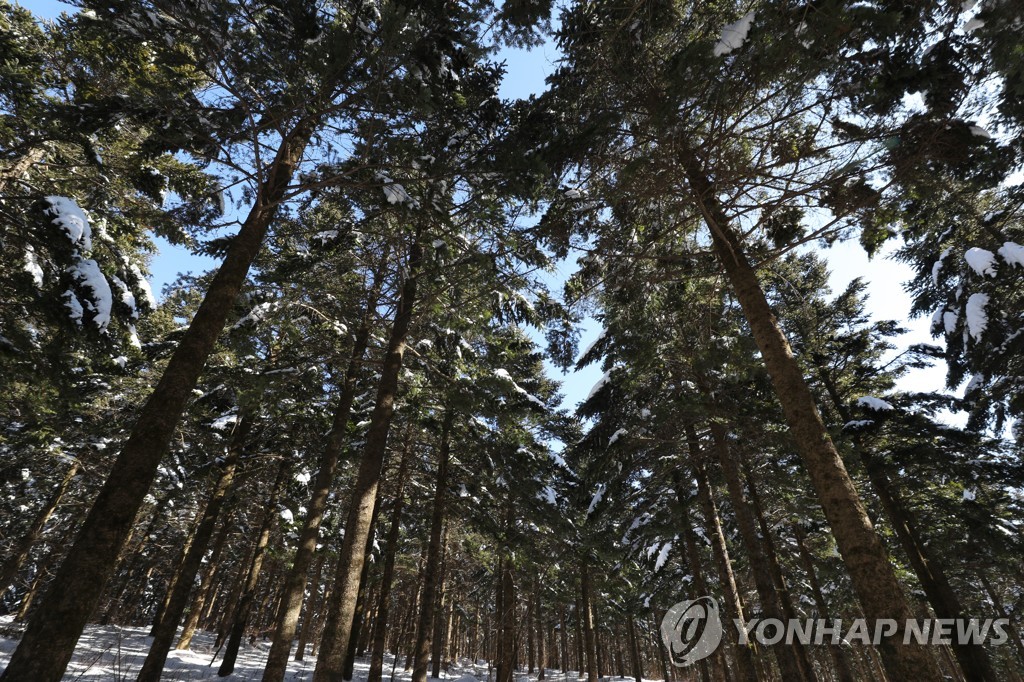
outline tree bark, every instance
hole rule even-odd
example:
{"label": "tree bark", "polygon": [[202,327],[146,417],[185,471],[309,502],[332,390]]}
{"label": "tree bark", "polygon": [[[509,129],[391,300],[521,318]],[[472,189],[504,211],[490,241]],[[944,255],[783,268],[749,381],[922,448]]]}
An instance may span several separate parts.
{"label": "tree bark", "polygon": [[455,414],[451,408],[447,408],[443,420],[438,448],[438,458],[430,533],[424,575],[415,647],[415,660],[412,678],[412,682],[426,682],[435,620],[435,596],[437,592],[442,550],[442,533],[445,520],[447,496],[451,430]]}
{"label": "tree bark", "polygon": [[[328,504],[328,499],[344,444],[352,406],[356,395],[356,382],[369,340],[369,309],[362,326],[356,334],[349,362],[335,410],[332,423],[320,461],[291,568],[286,579],[273,639],[262,678],[262,682],[281,682],[285,675],[292,642],[295,636],[310,567],[316,550],[321,523]],[[377,301],[371,296],[371,308]]]}
{"label": "tree bark", "polygon": [[314,673],[314,682],[342,682],[344,654],[348,647],[358,592],[358,584],[364,558],[362,550],[371,529],[371,520],[384,460],[408,333],[412,322],[417,288],[417,276],[422,260],[422,250],[418,231],[410,248],[409,275],[404,281],[385,355],[374,408],[352,497],[351,509],[336,573],[334,587],[317,664]]}
{"label": "tree bark", "polygon": [[266,508],[254,552],[249,567],[244,587],[235,610],[225,653],[218,671],[218,676],[225,677],[233,673],[238,653],[251,611],[273,526],[278,514],[277,503],[290,467],[290,460],[282,457]]}
{"label": "tree bark", "polygon": [[0,573],[0,597],[4,594],[13,584],[32,548],[39,540],[47,523],[56,509],[78,471],[80,463],[78,459],[74,459],[65,474],[61,482],[52,494],[47,502],[36,516],[31,526],[17,542],[9,557],[4,563]]}
{"label": "tree bark", "polygon": [[583,626],[583,633],[586,652],[586,668],[587,682],[597,682],[599,677],[598,671],[597,652],[594,625],[592,602],[592,591],[590,575],[590,568],[587,560],[585,557],[580,566],[581,584],[581,614]]}
{"label": "tree bark", "polygon": [[[785,623],[788,617],[782,606],[782,599],[776,589],[765,554],[764,543],[758,532],[755,520],[751,512],[751,504],[744,491],[736,455],[729,446],[726,429],[720,423],[712,422],[710,428],[713,446],[722,469],[741,537],[748,554],[755,584],[765,617]],[[802,645],[795,639],[792,644],[781,643],[770,647],[777,661],[782,678],[786,680],[816,682],[816,677]]]}
{"label": "tree bark", "polygon": [[[682,478],[678,469],[673,469],[672,474],[673,484],[680,510],[685,553],[693,580],[693,584],[696,596],[711,595],[704,573],[701,563],[697,539],[683,487]],[[710,660],[706,658],[697,662],[702,682],[709,682],[713,679],[717,682],[725,682],[728,678],[728,667],[722,647],[717,647]]]}
{"label": "tree bark", "polygon": [[[892,485],[881,463],[875,455],[855,438],[855,444],[875,493],[880,501],[916,576],[936,616],[942,619],[961,619],[965,617],[960,602],[939,562],[932,556],[915,525],[912,513],[903,500],[897,489]],[[952,646],[958,664],[966,678],[972,682],[998,682],[998,677],[983,646],[979,644],[961,644],[954,642]],[[834,383],[819,366],[818,374],[835,409],[844,423],[849,422],[851,417]]]}
{"label": "tree bark", "polygon": [[320,553],[316,558],[313,573],[313,579],[310,585],[310,595],[306,601],[305,610],[302,616],[302,625],[296,645],[294,661],[303,661],[305,654],[305,649],[313,630],[313,624],[316,620],[316,616],[319,611],[319,594],[327,553]]}
{"label": "tree bark", "polygon": [[[722,588],[726,615],[730,622],[744,619],[743,608],[737,589],[728,550],[715,501],[695,429],[690,423],[685,428],[691,464],[698,486],[698,496],[705,518],[705,522]],[[744,682],[757,682],[758,676],[750,648],[739,643],[735,628],[726,627],[729,637],[738,679]]]}
{"label": "tree bark", "polygon": [[33,617],[0,680],[8,681],[59,682],[88,620],[96,608],[130,528],[153,481],[193,389],[218,338],[285,193],[313,131],[308,127],[294,130],[283,139],[259,189],[256,203],[232,240],[225,257],[189,327],[183,335],[157,385],[139,413],[131,433],[86,518],[76,540],[62,564],[42,604]]}
{"label": "tree bark", "polygon": [[938,682],[942,676],[928,647],[915,643],[904,643],[902,636],[906,621],[913,617],[883,545],[866,513],[855,486],[825,427],[801,368],[764,294],[762,287],[738,237],[718,201],[717,189],[691,153],[687,153],[684,162],[692,194],[711,233],[714,249],[749,324],[789,426],[791,435],[799,451],[838,546],[865,614],[869,620],[891,619],[900,624],[898,634],[884,639],[880,648],[891,682]]}
{"label": "tree bark", "polygon": [[[501,653],[499,660],[497,682],[513,682],[517,658],[516,643],[516,614],[517,600],[514,569],[510,556],[505,556],[502,562],[499,582],[501,593],[501,608],[499,613],[500,631],[500,649]],[[507,526],[511,528],[512,508],[509,503],[509,517]]]}
{"label": "tree bark", "polygon": [[206,605],[211,596],[214,582],[214,575],[217,569],[231,529],[230,516],[226,516],[214,542],[209,561],[201,573],[199,590],[193,601],[180,636],[175,648],[179,650],[187,650],[190,646]]}
{"label": "tree bark", "polygon": [[345,654],[342,676],[345,682],[349,682],[352,678],[354,671],[354,660],[358,641],[363,625],[366,613],[366,607],[368,596],[368,581],[370,563],[369,558],[372,554],[374,534],[373,529],[375,528],[380,509],[380,487],[378,489],[370,525],[371,531],[368,535],[364,547],[364,561],[360,575],[358,592],[349,641]]}
{"label": "tree bark", "polygon": [[386,538],[386,547],[381,580],[381,587],[378,597],[377,617],[374,622],[372,641],[371,661],[367,682],[381,682],[383,670],[391,592],[400,536],[401,521],[405,503],[404,494],[412,452],[413,452],[411,433],[404,446],[399,468],[397,486],[392,509],[390,524]]}
{"label": "tree bark", "polygon": [[204,556],[223,507],[233,486],[238,465],[252,426],[252,420],[249,412],[243,412],[233,433],[229,449],[202,516],[173,581],[162,613],[152,632],[153,640],[151,647],[137,678],[138,682],[156,682],[160,679],[165,662]]}
{"label": "tree bark", "polygon": [[[797,546],[800,560],[808,579],[808,583],[818,612],[818,617],[827,621],[831,621],[830,611],[817,577],[813,559],[806,547],[803,530],[795,523],[791,525]],[[829,643],[828,648],[840,682],[854,682],[855,678],[848,655],[841,645]]]}

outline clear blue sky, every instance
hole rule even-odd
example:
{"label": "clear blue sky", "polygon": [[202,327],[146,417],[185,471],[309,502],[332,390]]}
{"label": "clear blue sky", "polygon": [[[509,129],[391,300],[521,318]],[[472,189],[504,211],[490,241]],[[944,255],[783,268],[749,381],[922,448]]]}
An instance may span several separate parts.
{"label": "clear blue sky", "polygon": [[[855,277],[861,277],[868,283],[869,309],[874,319],[896,319],[911,330],[899,339],[900,350],[914,343],[937,343],[929,334],[927,317],[909,321],[910,300],[902,285],[913,275],[907,266],[882,257],[869,260],[861,247],[855,241],[834,246],[826,254],[832,273],[830,282],[834,291],[841,291]],[[503,98],[522,98],[541,91],[544,86],[544,78],[553,71],[558,55],[557,49],[550,43],[533,50],[505,50],[498,56],[507,62],[508,71],[500,93]],[[156,238],[158,252],[150,263],[152,288],[159,295],[165,285],[173,281],[180,272],[199,272],[215,266],[216,260],[191,254],[184,248],[172,246],[164,240]],[[562,377],[565,407],[573,407],[587,395],[603,372],[593,365],[579,372]],[[940,390],[944,385],[944,368],[939,366],[912,372],[900,382],[899,389],[911,391]],[[76,8],[54,0],[20,0],[20,4],[42,18],[54,18],[62,11],[75,12]],[[583,326],[580,348],[586,348],[601,331],[593,320],[587,320]],[[565,279],[575,268],[573,261],[559,264],[558,279]],[[558,371],[549,368],[557,377]]]}

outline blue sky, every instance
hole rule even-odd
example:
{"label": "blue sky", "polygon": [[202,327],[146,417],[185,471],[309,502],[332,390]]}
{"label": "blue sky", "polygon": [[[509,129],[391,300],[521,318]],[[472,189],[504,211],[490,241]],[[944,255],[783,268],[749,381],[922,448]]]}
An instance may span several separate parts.
{"label": "blue sky", "polygon": [[[859,276],[867,282],[868,307],[873,319],[898,319],[910,331],[898,339],[900,350],[914,343],[937,343],[929,334],[927,318],[907,320],[911,304],[902,284],[913,276],[908,267],[884,257],[891,249],[871,260],[856,242],[846,242],[824,252],[832,272],[830,281],[833,291],[842,291],[852,279]],[[553,71],[558,55],[557,49],[549,43],[532,50],[503,50],[499,57],[507,62],[507,75],[499,93],[505,98],[522,98],[543,90],[545,77]],[[150,263],[152,289],[159,295],[165,285],[174,281],[180,272],[198,272],[217,266],[214,259],[189,253],[186,249],[174,246],[157,237],[155,241],[159,250]],[[563,381],[564,406],[571,408],[586,396],[603,374],[597,366],[593,365],[581,371],[563,376],[554,368],[548,367],[552,374]],[[912,371],[901,381],[898,388],[909,391],[941,390],[945,382],[944,366]],[[63,11],[73,12],[76,8],[55,0],[22,0],[18,3],[42,18],[53,18]],[[592,319],[583,324],[580,348],[586,348],[602,331]],[[573,262],[560,263],[554,279],[563,281],[576,268]]]}

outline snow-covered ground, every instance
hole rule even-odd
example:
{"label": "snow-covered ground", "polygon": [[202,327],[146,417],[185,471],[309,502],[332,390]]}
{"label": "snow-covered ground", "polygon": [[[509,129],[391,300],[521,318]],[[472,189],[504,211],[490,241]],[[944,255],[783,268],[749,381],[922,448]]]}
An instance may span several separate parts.
{"label": "snow-covered ground", "polygon": [[[78,680],[109,681],[134,681],[153,640],[147,634],[149,628],[89,625],[81,638],[63,680],[69,682]],[[164,669],[163,680],[172,681],[215,680],[260,680],[270,643],[262,640],[253,647],[243,641],[234,673],[225,679],[216,677],[220,658],[212,664],[214,636],[209,633],[197,632],[190,651],[171,650]],[[476,664],[465,658],[442,673],[441,682],[483,682],[494,679],[494,670],[489,670],[485,660]],[[22,629],[9,615],[0,619],[0,671],[5,667],[18,642],[9,635]],[[303,662],[290,661],[285,679],[289,682],[310,681],[317,659],[308,655]],[[384,682],[411,682],[411,673],[403,671],[401,659],[392,676],[393,659],[389,656],[385,661]],[[578,682],[575,673],[565,674],[553,669],[547,675],[549,682]],[[354,681],[365,680],[368,673],[369,661],[360,659],[356,662]],[[536,675],[516,673],[516,682],[530,682],[536,680]]]}

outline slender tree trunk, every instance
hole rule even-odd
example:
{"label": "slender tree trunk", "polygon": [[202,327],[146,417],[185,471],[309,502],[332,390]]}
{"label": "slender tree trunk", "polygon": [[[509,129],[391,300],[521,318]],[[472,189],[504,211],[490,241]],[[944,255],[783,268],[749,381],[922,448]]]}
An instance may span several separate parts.
{"label": "slender tree trunk", "polygon": [[23,622],[27,617],[30,612],[32,604],[46,582],[46,578],[49,574],[49,570],[58,557],[56,549],[51,547],[46,556],[36,566],[36,572],[29,586],[18,607],[18,610],[14,618],[15,622]]}
{"label": "slender tree trunk", "polygon": [[749,324],[796,444],[830,526],[864,612],[869,620],[892,619],[901,625],[898,635],[884,639],[880,648],[891,682],[937,682],[942,677],[927,646],[902,641],[905,624],[912,614],[881,541],[874,529],[851,478],[825,427],[801,368],[764,294],[762,287],[738,237],[718,201],[718,192],[693,155],[689,154],[684,160],[693,196],[710,230],[714,248]]}
{"label": "slender tree trunk", "polygon": [[208,501],[174,579],[171,583],[163,611],[152,632],[153,642],[137,678],[138,682],[156,682],[160,679],[165,662],[200,567],[224,504],[233,486],[238,465],[252,426],[252,418],[246,411],[240,417],[218,477],[214,484]]}
{"label": "slender tree trunk", "polygon": [[444,636],[445,614],[450,611],[450,604],[446,588],[447,566],[447,527],[442,534],[441,547],[442,552],[438,580],[438,600],[439,606],[435,611],[433,635],[431,646],[431,677],[440,678],[443,636]]}
{"label": "slender tree trunk", "polygon": [[533,592],[534,604],[534,631],[536,632],[537,642],[538,680],[544,680],[546,676],[546,669],[548,664],[546,646],[547,626],[543,611],[543,605],[538,581],[534,581],[534,588]]}
{"label": "slender tree trunk", "polygon": [[[745,494],[736,455],[729,446],[727,432],[721,424],[713,421],[710,426],[713,446],[722,469],[741,537],[747,553],[764,616],[785,623],[787,618],[769,568],[762,540],[758,533],[750,502]],[[816,677],[812,668],[808,668],[809,662],[801,644],[795,639],[792,644],[781,643],[771,647],[784,680],[815,682]]]}
{"label": "slender tree trunk", "polygon": [[[818,612],[818,617],[827,621],[831,621],[830,611],[817,577],[813,559],[806,547],[803,532],[798,524],[791,524],[797,546],[800,560],[808,579],[808,583]],[[829,644],[828,649],[837,673],[840,682],[854,682],[855,678],[847,652],[838,644]]]}
{"label": "slender tree trunk", "polygon": [[[501,651],[498,670],[497,682],[513,682],[517,658],[516,639],[516,614],[517,600],[514,569],[510,556],[505,556],[502,562],[502,568],[499,582],[502,596],[501,609],[499,616],[501,631],[500,641]],[[507,525],[511,528],[512,508],[509,503],[509,516]]]}
{"label": "slender tree trunk", "polygon": [[344,663],[344,654],[348,647],[358,592],[358,584],[364,558],[362,550],[371,529],[371,519],[382,470],[409,328],[412,322],[417,285],[417,273],[423,260],[418,232],[410,248],[409,276],[405,279],[385,355],[374,408],[352,496],[351,511],[338,563],[334,588],[313,682],[341,682]]}
{"label": "slender tree trunk", "polygon": [[190,646],[207,602],[213,593],[214,575],[219,565],[221,555],[227,542],[231,527],[228,516],[226,517],[213,544],[213,548],[208,562],[200,574],[200,585],[198,593],[194,599],[180,637],[175,648],[179,650],[187,650]]}
{"label": "slender tree trunk", "polygon": [[1022,641],[1020,633],[1014,623],[1013,613],[1004,608],[1002,601],[983,571],[979,570],[978,572],[980,580],[994,607],[999,618],[1006,618],[1008,621],[1006,629],[1017,652],[1020,664],[1024,664],[1024,641]]}
{"label": "slender tree trunk", "polygon": [[436,476],[429,542],[420,603],[420,608],[415,647],[415,660],[412,682],[426,682],[435,618],[435,596],[437,592],[442,550],[442,534],[446,511],[451,431],[455,413],[452,409],[447,408],[443,420],[438,448],[438,466]]}
{"label": "slender tree trunk", "polygon": [[302,128],[285,135],[260,187],[255,205],[230,243],[228,251],[189,327],[182,336],[157,385],[140,411],[129,437],[92,506],[69,553],[61,565],[44,601],[30,622],[1,679],[5,681],[59,682],[88,620],[96,608],[129,531],[147,493],[205,363],[215,345],[278,208],[311,135],[312,128]]}
{"label": "slender tree trunk", "polygon": [[569,667],[569,658],[568,631],[566,617],[566,608],[563,604],[560,611],[559,631],[561,650],[561,667],[563,676],[567,675]]}
{"label": "slender tree trunk", "polygon": [[[692,425],[687,424],[685,429],[691,464],[698,486],[698,496],[705,518],[705,522],[719,576],[719,580],[722,588],[726,614],[730,623],[744,619],[743,608],[737,589],[729,554],[716,505],[696,432]],[[756,682],[758,677],[750,648],[739,643],[735,628],[726,628],[732,647],[737,676],[743,682]]]}
{"label": "slender tree trunk", "polygon": [[273,526],[278,514],[277,503],[290,467],[290,461],[286,458],[282,458],[267,504],[254,553],[250,563],[245,585],[235,610],[225,653],[218,671],[218,676],[225,677],[233,673],[238,653],[251,611]]}
{"label": "slender tree trunk", "polygon": [[[912,513],[902,499],[898,491],[891,483],[883,467],[872,452],[857,440],[855,444],[873,488],[884,510],[936,616],[943,619],[961,619],[965,617],[958,598],[938,561],[932,556],[915,525]],[[959,666],[967,679],[973,682],[998,682],[998,677],[983,646],[979,644],[960,644],[955,642],[952,646]],[[843,402],[835,385],[824,371],[819,366],[818,374],[835,409],[845,424],[852,417]]]}
{"label": "slender tree trunk", "polygon": [[411,431],[405,444],[399,468],[397,487],[394,500],[390,524],[386,538],[386,551],[381,580],[381,588],[378,597],[378,615],[374,622],[371,659],[367,682],[381,682],[383,670],[391,592],[400,536],[402,515],[404,508],[404,493],[408,475],[408,469],[413,449]]}
{"label": "slender tree trunk", "polygon": [[30,527],[22,537],[18,540],[9,557],[0,569],[0,597],[10,588],[25,562],[32,548],[39,540],[47,523],[56,509],[78,471],[80,462],[76,458],[66,472],[61,482],[51,495],[44,507],[39,511]]}
{"label": "slender tree trunk", "polygon": [[369,557],[372,553],[373,546],[374,532],[380,508],[380,487],[378,489],[370,524],[371,531],[367,536],[364,548],[364,560],[360,575],[358,592],[349,641],[345,653],[342,677],[345,682],[349,682],[352,678],[354,670],[354,662],[356,649],[364,621],[367,601],[369,569],[370,565]]}
{"label": "slender tree trunk", "polygon": [[583,626],[583,633],[586,652],[586,670],[587,682],[597,682],[599,676],[598,672],[597,651],[594,626],[590,572],[590,567],[586,558],[580,564],[581,588],[581,614]]}
{"label": "slender tree trunk", "polygon": [[637,639],[634,618],[632,613],[627,613],[627,632],[632,674],[636,682],[642,682],[642,669],[640,651]]}
{"label": "slender tree trunk", "polygon": [[349,362],[335,410],[331,429],[327,437],[300,534],[293,563],[286,579],[273,640],[262,678],[262,682],[281,682],[284,678],[292,642],[295,636],[309,570],[317,545],[320,525],[326,510],[338,463],[345,441],[349,419],[356,392],[356,383],[369,338],[369,315],[376,303],[376,296],[370,296],[370,308],[362,326],[356,334]]}
{"label": "slender tree trunk", "polygon": [[294,660],[299,662],[304,659],[306,646],[312,632],[314,623],[318,612],[320,587],[327,554],[321,552],[316,558],[313,573],[313,581],[309,584],[310,594],[306,601],[305,611],[302,617],[302,625],[299,633]]}
{"label": "slender tree trunk", "polygon": [[[698,543],[685,492],[681,475],[678,469],[673,469],[672,474],[673,483],[679,505],[682,524],[682,532],[686,556],[692,577],[696,596],[703,596],[711,594],[704,574],[704,570],[701,564]],[[728,668],[723,647],[718,647],[713,653],[710,659],[706,658],[697,662],[702,682],[709,682],[713,679],[717,682],[725,682],[728,678]]]}

